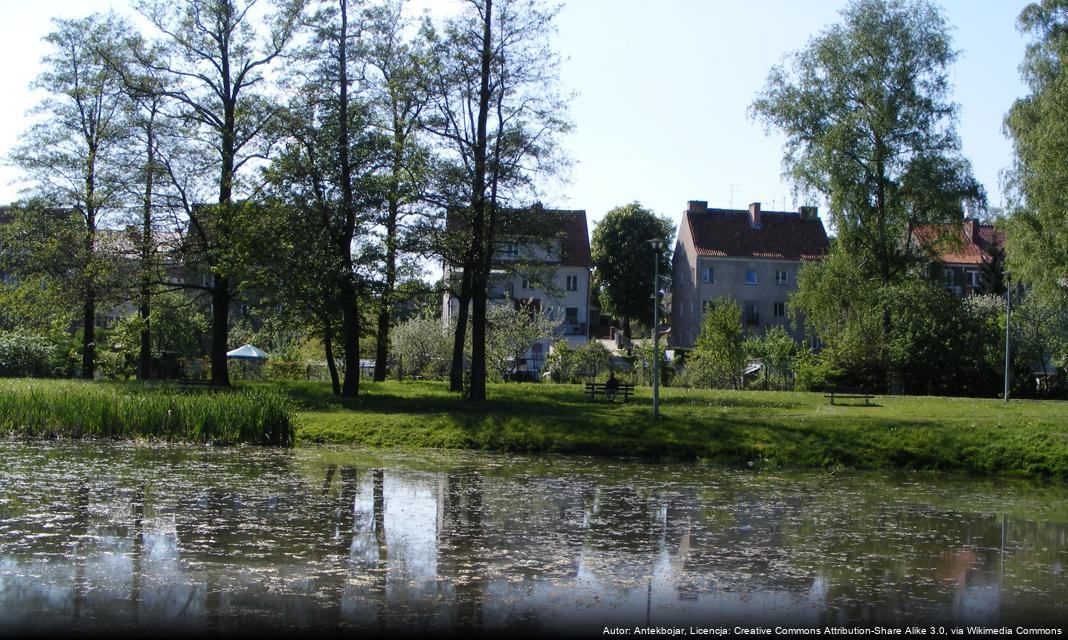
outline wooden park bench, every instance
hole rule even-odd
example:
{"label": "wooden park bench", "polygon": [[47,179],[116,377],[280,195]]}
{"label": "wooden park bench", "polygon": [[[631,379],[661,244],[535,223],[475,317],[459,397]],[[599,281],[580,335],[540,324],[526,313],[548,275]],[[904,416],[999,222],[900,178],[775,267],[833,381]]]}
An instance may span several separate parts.
{"label": "wooden park bench", "polygon": [[838,388],[831,390],[824,396],[830,400],[830,404],[834,405],[836,399],[863,399],[865,406],[869,406],[871,400],[875,398],[875,395],[871,394],[868,390],[852,388]]}
{"label": "wooden park bench", "polygon": [[[591,399],[595,399],[598,394],[604,395],[606,383],[586,383],[586,392],[590,395]],[[628,401],[634,389],[634,384],[624,383],[619,383],[616,396]]]}
{"label": "wooden park bench", "polygon": [[211,386],[211,379],[206,379],[180,378],[175,381],[181,386]]}

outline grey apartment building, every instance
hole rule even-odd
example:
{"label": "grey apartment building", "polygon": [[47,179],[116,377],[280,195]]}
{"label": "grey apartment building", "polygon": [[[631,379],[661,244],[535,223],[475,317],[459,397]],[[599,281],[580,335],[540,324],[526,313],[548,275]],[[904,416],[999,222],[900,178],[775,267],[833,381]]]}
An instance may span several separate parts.
{"label": "grey apartment building", "polygon": [[743,322],[748,330],[758,332],[775,325],[782,325],[797,339],[804,337],[800,327],[794,328],[786,311],[788,295],[797,289],[797,275],[804,261],[820,259],[828,253],[828,238],[816,207],[801,207],[797,212],[762,211],[759,203],[753,203],[743,210],[708,208],[706,201],[690,201],[681,221],[673,261],[671,346],[682,348],[693,347],[710,300],[723,297],[734,299],[742,310]]}

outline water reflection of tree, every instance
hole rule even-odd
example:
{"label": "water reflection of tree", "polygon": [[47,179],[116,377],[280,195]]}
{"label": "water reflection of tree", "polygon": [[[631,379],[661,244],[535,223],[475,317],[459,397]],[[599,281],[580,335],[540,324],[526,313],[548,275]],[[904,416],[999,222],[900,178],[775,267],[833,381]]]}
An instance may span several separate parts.
{"label": "water reflection of tree", "polygon": [[447,472],[445,479],[445,489],[440,507],[441,513],[438,536],[438,560],[439,574],[451,578],[453,588],[456,629],[462,631],[476,631],[482,628],[486,565],[483,523],[483,475],[478,471],[472,470],[454,471]]}

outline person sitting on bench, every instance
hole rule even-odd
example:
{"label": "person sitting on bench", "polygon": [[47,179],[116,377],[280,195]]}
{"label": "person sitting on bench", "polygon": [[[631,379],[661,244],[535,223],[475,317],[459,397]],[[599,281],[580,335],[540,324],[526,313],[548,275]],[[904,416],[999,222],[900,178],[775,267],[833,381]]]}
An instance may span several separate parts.
{"label": "person sitting on bench", "polygon": [[606,381],[604,389],[604,395],[609,402],[613,402],[619,390],[619,383],[614,375],[614,371],[612,371],[608,380]]}

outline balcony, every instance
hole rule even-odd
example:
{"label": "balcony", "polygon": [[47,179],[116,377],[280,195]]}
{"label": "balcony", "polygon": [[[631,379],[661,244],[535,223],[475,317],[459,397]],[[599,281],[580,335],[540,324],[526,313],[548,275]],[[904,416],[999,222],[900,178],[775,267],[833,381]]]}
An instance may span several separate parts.
{"label": "balcony", "polygon": [[556,333],[557,335],[568,336],[585,336],[587,331],[586,327],[586,323],[572,322],[567,322],[565,321],[557,328]]}

